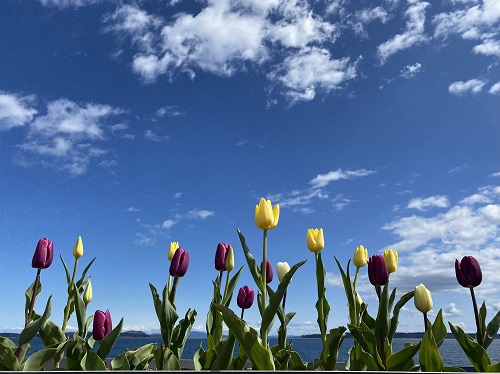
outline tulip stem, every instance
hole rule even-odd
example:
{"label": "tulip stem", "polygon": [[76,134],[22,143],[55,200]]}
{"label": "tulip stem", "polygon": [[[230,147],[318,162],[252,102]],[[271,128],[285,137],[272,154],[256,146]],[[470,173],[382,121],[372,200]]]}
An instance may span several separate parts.
{"label": "tulip stem", "polygon": [[423,313],[424,323],[424,330],[426,333],[428,328],[427,317],[427,313]]}
{"label": "tulip stem", "polygon": [[74,267],[71,282],[68,286],[68,295],[67,304],[64,310],[64,317],[62,326],[62,330],[64,333],[70,316],[70,311],[69,304],[70,306],[70,301],[73,297],[73,296],[72,292],[76,274],[78,261],[78,258],[75,258]]}
{"label": "tulip stem", "polygon": [[167,285],[167,295],[170,295],[170,291],[171,281],[172,276],[169,274]]}
{"label": "tulip stem", "polygon": [[171,293],[170,294],[170,300],[169,300],[172,305],[175,305],[176,290],[177,288],[179,277],[175,275],[174,280]]}
{"label": "tulip stem", "polygon": [[356,285],[358,277],[359,271],[359,267],[356,267],[356,270],[354,279],[353,283],[354,287],[354,295],[356,290]]}
{"label": "tulip stem", "polygon": [[482,332],[481,323],[478,311],[476,299],[475,295],[474,290],[471,286],[470,290],[473,303],[474,313],[476,322],[477,332],[476,337],[478,342],[482,347],[483,345],[483,336]]}
{"label": "tulip stem", "polygon": [[[326,331],[324,311],[324,278],[321,281],[317,279],[318,304],[319,302],[318,311],[318,322],[322,340],[322,345],[324,350],[326,342]],[[321,253],[315,251],[316,269],[316,274],[320,273],[324,275],[324,265],[323,269],[319,269],[321,263],[322,265],[321,257]]]}
{"label": "tulip stem", "polygon": [[25,323],[25,328],[31,321],[35,302],[37,295],[39,285],[40,281],[40,274],[42,269],[40,267],[37,271],[37,273],[34,286],[29,308]]}
{"label": "tulip stem", "polygon": [[379,300],[380,302],[381,294],[381,286],[377,284],[378,285],[375,285],[376,292]]}
{"label": "tulip stem", "polygon": [[230,274],[230,270],[228,270],[227,273],[226,281],[225,283],[225,287],[223,295],[222,302],[224,302],[225,297],[226,299],[229,284]]}
{"label": "tulip stem", "polygon": [[[262,275],[262,309],[261,307],[262,317],[265,312],[266,307],[267,275],[267,229],[263,229],[263,250]],[[267,350],[267,334],[261,329],[261,338],[264,346]]]}
{"label": "tulip stem", "polygon": [[243,321],[244,311],[246,309],[242,308],[240,320],[241,318]]}

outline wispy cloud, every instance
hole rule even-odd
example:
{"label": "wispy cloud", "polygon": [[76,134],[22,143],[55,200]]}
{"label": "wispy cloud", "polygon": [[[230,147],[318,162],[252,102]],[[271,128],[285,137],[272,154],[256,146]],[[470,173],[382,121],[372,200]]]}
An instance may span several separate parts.
{"label": "wispy cloud", "polygon": [[337,170],[329,172],[325,174],[319,174],[313,179],[309,183],[315,188],[325,187],[330,183],[336,181],[346,179],[350,179],[367,176],[377,172],[373,170],[362,169],[354,170],[347,170],[337,169]]}
{"label": "wispy cloud", "polygon": [[500,82],[496,82],[498,83],[493,84],[490,88],[488,92],[491,94],[496,95],[500,94]]}
{"label": "wispy cloud", "polygon": [[8,93],[0,91],[0,131],[6,131],[15,127],[27,125],[31,121],[38,111],[31,106],[36,97],[33,96],[21,96],[16,94]]}
{"label": "wispy cloud", "polygon": [[454,95],[459,96],[469,93],[476,94],[480,92],[486,83],[487,82],[479,79],[472,79],[467,81],[461,81],[453,82],[449,87],[449,92]]}
{"label": "wispy cloud", "polygon": [[38,0],[45,6],[49,6],[63,8],[77,8],[85,6],[94,4],[99,2],[103,0]]}
{"label": "wispy cloud", "polygon": [[168,139],[168,136],[160,136],[151,130],[145,130],[144,133],[144,138],[155,142],[160,142],[164,140]]}
{"label": "wispy cloud", "polygon": [[382,89],[387,85],[398,79],[410,79],[412,78],[422,71],[422,66],[418,61],[417,63],[405,66],[396,77],[388,79],[386,79],[385,83],[380,86],[381,90]]}
{"label": "wispy cloud", "polygon": [[140,209],[133,206],[131,206],[125,210],[128,212],[139,212],[140,210]]}
{"label": "wispy cloud", "polygon": [[468,163],[464,163],[464,164],[457,166],[453,168],[448,171],[449,174],[454,173],[462,173],[471,168],[471,165]]}
{"label": "wispy cloud", "polygon": [[159,108],[156,112],[156,116],[160,118],[167,116],[172,117],[179,116],[185,114],[185,112],[180,111],[178,107],[174,106],[166,106]]}
{"label": "wispy cloud", "polygon": [[436,207],[439,208],[445,208],[449,206],[449,202],[447,196],[438,195],[425,198],[415,198],[410,200],[407,206],[408,209],[416,209],[420,211],[424,211],[430,208]]}
{"label": "wispy cloud", "polygon": [[178,192],[174,194],[174,198],[177,199],[181,198],[183,193],[182,192]]}

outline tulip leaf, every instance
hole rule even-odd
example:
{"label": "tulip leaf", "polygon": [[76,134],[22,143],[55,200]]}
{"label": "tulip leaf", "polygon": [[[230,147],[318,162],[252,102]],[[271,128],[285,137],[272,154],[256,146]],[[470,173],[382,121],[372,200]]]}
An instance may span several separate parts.
{"label": "tulip leaf", "polygon": [[379,371],[384,369],[382,368],[380,368],[374,358],[370,353],[363,351],[362,353],[364,362],[365,362],[368,371]]}
{"label": "tulip leaf", "polygon": [[42,289],[42,283],[39,281],[36,295],[33,296],[34,288],[36,281],[36,280],[26,289],[25,294],[25,300],[26,298],[25,306],[25,319],[27,322],[27,319],[32,298],[35,297],[35,303],[37,298],[40,293],[41,293]]}
{"label": "tulip leaf", "polygon": [[180,365],[180,361],[171,350],[163,345],[162,345],[154,351],[154,355],[157,369],[160,370],[172,371],[173,370],[179,370],[181,369]]}
{"label": "tulip leaf", "polygon": [[375,330],[375,334],[379,342],[389,336],[390,320],[388,305],[388,282],[384,285],[379,302],[379,306],[377,315],[376,320],[377,322]]}
{"label": "tulip leaf", "polygon": [[263,370],[275,370],[273,359],[271,352],[263,346],[256,331],[235,315],[231,310],[224,306],[220,305],[214,305],[215,308],[222,313],[224,321],[228,327],[230,331],[235,337],[243,348],[251,361],[254,369]]}
{"label": "tulip leaf", "polygon": [[131,370],[144,370],[148,367],[149,363],[154,357],[153,351],[156,349],[156,343],[150,343],[142,346],[135,350],[131,351],[127,351],[125,356],[129,364]]}
{"label": "tulip leaf", "polygon": [[321,355],[321,359],[323,362],[323,366],[324,370],[335,370],[335,366],[338,358],[338,354],[343,341],[345,337],[345,333],[346,329],[343,325],[338,327],[330,330],[326,337],[326,342],[325,347]]}
{"label": "tulip leaf", "polygon": [[75,310],[77,321],[78,327],[78,331],[79,335],[83,338],[86,338],[85,331],[86,308],[82,298],[76,287],[76,285],[74,285],[73,290],[73,298],[75,306]]}
{"label": "tulip leaf", "polygon": [[103,361],[95,352],[89,349],[88,349],[81,362],[81,365],[84,371],[105,371],[106,369],[105,363]]}
{"label": "tulip leaf", "polygon": [[63,266],[64,267],[67,281],[68,286],[69,285],[71,281],[71,278],[69,270],[61,254],[60,257],[60,258],[62,262]]}
{"label": "tulip leaf", "polygon": [[50,320],[47,320],[42,326],[40,330],[39,329],[39,334],[43,342],[46,347],[56,344],[64,342],[68,339],[67,338],[63,331],[54,323]]}
{"label": "tulip leaf", "polygon": [[422,371],[433,372],[438,372],[442,371],[443,365],[442,359],[440,354],[438,350],[438,347],[434,338],[433,333],[431,328],[428,328],[423,337],[421,342],[420,349],[419,358],[421,369]]}
{"label": "tulip leaf", "polygon": [[200,343],[200,349],[195,352],[193,359],[194,363],[194,367],[196,371],[205,370],[210,370],[217,356],[216,350],[210,349],[206,351],[202,348]]}
{"label": "tulip leaf", "polygon": [[393,311],[393,315],[390,321],[390,327],[388,337],[389,341],[392,342],[393,337],[396,331],[398,324],[399,313],[401,308],[414,296],[414,291],[410,291],[402,296],[399,300],[394,307]]}
{"label": "tulip leaf", "polygon": [[19,345],[20,347],[25,344],[29,342],[38,332],[49,317],[51,313],[51,301],[52,295],[48,299],[43,315],[38,319],[29,323],[23,330],[19,338]]}
{"label": "tulip leaf", "polygon": [[96,257],[94,257],[86,267],[82,273],[80,279],[76,282],[76,286],[80,289],[82,285],[84,279],[88,271],[93,263],[96,259]]}
{"label": "tulip leaf", "polygon": [[484,334],[484,341],[483,346],[486,350],[487,349],[491,343],[492,343],[496,336],[500,327],[500,310],[495,316],[489,323],[486,328]]}
{"label": "tulip leaf", "polygon": [[119,336],[121,332],[123,324],[123,317],[117,326],[102,339],[99,343],[97,351],[97,355],[104,361],[107,357],[107,356],[111,350]]}
{"label": "tulip leaf", "polygon": [[475,341],[466,334],[459,326],[451,322],[448,322],[452,333],[471,363],[477,371],[485,372],[487,367],[491,365],[491,361],[485,349]]}
{"label": "tulip leaf", "polygon": [[17,348],[17,345],[11,340],[5,337],[1,337],[0,335],[0,344],[6,346],[6,347],[11,349],[14,353]]}
{"label": "tulip leaf", "polygon": [[18,361],[10,344],[6,345],[4,342],[0,342],[0,371],[16,371],[19,369],[19,365]]}
{"label": "tulip leaf", "polygon": [[110,362],[111,370],[121,370],[123,371],[130,370],[130,366],[128,361],[126,357],[126,352],[123,352],[123,353],[116,357]]}
{"label": "tulip leaf", "polygon": [[328,302],[325,295],[326,288],[324,287],[324,283],[326,274],[326,270],[323,264],[321,252],[315,252],[316,264],[316,273],[317,285],[318,299],[316,303],[316,308],[318,312],[318,316],[317,321],[321,333],[323,348],[325,343],[326,332],[328,321],[328,316],[330,309]]}
{"label": "tulip leaf", "polygon": [[350,277],[349,271],[350,265],[350,260],[348,261],[347,268],[347,275],[344,271],[338,259],[334,255],[334,258],[340,271],[344,287],[344,289],[347,299],[348,303],[349,315],[349,323],[357,325],[358,320],[356,314],[356,305],[355,286],[352,281]]}
{"label": "tulip leaf", "polygon": [[264,286],[262,279],[260,268],[257,263],[246,244],[245,238],[239,229],[237,231],[245,256],[251,274],[258,288],[263,292]]}
{"label": "tulip leaf", "polygon": [[154,306],[158,319],[161,320],[161,309],[162,305],[161,300],[159,296],[156,288],[150,283],[149,282],[150,289],[152,294]]}
{"label": "tulip leaf", "polygon": [[178,319],[178,315],[174,307],[170,302],[168,298],[168,291],[166,286],[163,291],[159,322],[160,322],[161,332],[162,338],[166,346],[169,346],[171,342],[172,334],[175,323]]}
{"label": "tulip leaf", "polygon": [[176,327],[174,329],[172,335],[172,340],[171,349],[174,353],[180,360],[186,341],[188,338],[193,325],[197,314],[196,310],[188,309],[184,319],[180,320]]}
{"label": "tulip leaf", "polygon": [[436,318],[434,322],[431,327],[432,329],[432,333],[436,342],[437,347],[440,347],[446,337],[447,333],[446,327],[443,321],[442,310],[443,309],[440,309]]}
{"label": "tulip leaf", "polygon": [[230,280],[228,284],[228,287],[227,292],[223,300],[222,301],[222,305],[229,307],[230,302],[232,298],[233,293],[238,281],[242,271],[244,268],[244,264]]}
{"label": "tulip leaf", "polygon": [[236,340],[233,334],[230,333],[228,338],[222,340],[219,344],[217,348],[217,356],[210,370],[229,370],[231,364]]}
{"label": "tulip leaf", "polygon": [[476,339],[486,350],[486,347],[484,347],[484,336],[486,333],[486,324],[487,310],[485,301],[484,300],[479,310],[479,321],[483,335],[483,337],[482,335],[483,341],[479,341],[478,337],[476,334]]}
{"label": "tulip leaf", "polygon": [[297,269],[303,265],[307,261],[301,261],[293,266],[287,273],[283,278],[278,287],[276,291],[271,295],[270,293],[269,304],[263,312],[261,326],[261,337],[264,334],[268,335],[275,317],[284,295],[291,280],[293,276]]}
{"label": "tulip leaf", "polygon": [[[349,330],[357,343],[361,346],[364,351],[371,353],[375,353],[375,346],[372,345],[374,344],[369,344],[369,339],[365,339],[362,327],[356,326],[352,324],[348,324],[348,326]],[[362,325],[366,326],[364,323]]]}
{"label": "tulip leaf", "polygon": [[386,363],[386,370],[391,371],[407,371],[408,367],[412,367],[414,363],[413,358],[418,351],[420,347],[420,343],[416,344],[409,345],[398,351],[392,354],[387,358]]}
{"label": "tulip leaf", "polygon": [[486,369],[486,372],[496,372],[496,373],[500,372],[500,362],[498,363],[489,365]]}
{"label": "tulip leaf", "polygon": [[396,286],[392,291],[390,296],[389,299],[388,306],[388,310],[391,311],[392,309],[393,304],[395,299],[396,293]]}
{"label": "tulip leaf", "polygon": [[73,340],[68,341],[66,349],[66,365],[68,370],[75,371],[79,371],[83,370],[81,363],[87,351],[86,343],[79,335]]}

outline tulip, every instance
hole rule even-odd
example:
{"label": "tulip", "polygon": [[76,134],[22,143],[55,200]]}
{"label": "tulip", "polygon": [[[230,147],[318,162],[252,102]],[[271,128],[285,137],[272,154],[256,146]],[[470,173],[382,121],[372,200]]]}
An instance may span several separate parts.
{"label": "tulip", "polygon": [[264,198],[260,198],[259,205],[256,205],[255,212],[255,223],[257,227],[263,230],[269,230],[273,229],[277,226],[279,218],[279,204],[276,204],[273,208],[270,200],[265,200]]}
{"label": "tulip", "polygon": [[384,250],[384,257],[387,267],[387,269],[389,274],[395,272],[397,268],[398,264],[398,253],[395,251],[393,251],[390,249],[386,250]]}
{"label": "tulip", "polygon": [[[269,260],[267,260],[266,263],[266,283],[271,283],[273,279],[273,271],[272,266]],[[262,274],[263,267],[263,263],[261,263],[261,272]]]}
{"label": "tulip", "polygon": [[184,276],[187,271],[189,264],[189,252],[179,247],[176,251],[170,265],[169,272],[172,277],[180,277]]}
{"label": "tulip", "polygon": [[254,290],[250,289],[246,284],[245,286],[240,288],[238,293],[237,300],[237,304],[242,310],[250,308],[252,306],[254,299]]}
{"label": "tulip", "polygon": [[368,250],[362,245],[360,245],[360,246],[356,248],[353,258],[353,262],[356,267],[359,268],[363,267],[367,264],[368,260]]}
{"label": "tulip", "polygon": [[482,280],[482,272],[480,266],[478,262],[474,257],[470,256],[464,256],[460,262],[456,258],[455,265],[456,277],[460,285],[464,287],[471,288],[475,287],[481,284]]}
{"label": "tulip", "polygon": [[323,230],[322,228],[320,229],[308,229],[307,232],[307,246],[310,251],[316,253],[320,251],[324,248],[324,239]]}
{"label": "tulip", "polygon": [[356,293],[356,301],[359,306],[361,306],[363,303],[363,301],[359,293],[357,291]]}
{"label": "tulip", "polygon": [[112,323],[111,316],[109,310],[107,310],[104,312],[97,310],[94,315],[93,324],[93,331],[92,336],[95,341],[100,341],[112,331]]}
{"label": "tulip", "polygon": [[[223,242],[218,244],[216,251],[215,258],[215,269],[219,271],[232,270],[234,267],[234,256],[231,245]],[[231,269],[227,268],[228,264]]]}
{"label": "tulip", "polygon": [[368,259],[368,272],[370,283],[375,286],[380,286],[385,285],[388,281],[389,276],[387,266],[383,256],[379,255],[374,255]]}
{"label": "tulip", "polygon": [[85,305],[88,305],[92,299],[93,295],[92,290],[92,286],[91,281],[89,278],[88,283],[83,296],[83,300]]}
{"label": "tulip", "polygon": [[83,247],[82,240],[81,236],[79,236],[74,247],[73,252],[73,257],[74,255],[75,259],[78,259],[83,256],[83,251],[84,251]]}
{"label": "tulip", "polygon": [[290,267],[288,263],[286,262],[278,262],[276,266],[277,273],[279,282],[282,282],[283,279],[286,274],[290,271]]}
{"label": "tulip", "polygon": [[414,295],[414,302],[415,306],[420,312],[425,313],[429,312],[432,308],[433,307],[433,303],[430,291],[422,284],[420,284],[415,288]]}
{"label": "tulip", "polygon": [[168,253],[168,259],[170,262],[173,258],[176,251],[179,247],[179,246],[178,242],[171,242],[170,245]]}
{"label": "tulip", "polygon": [[32,261],[32,268],[43,269],[48,268],[51,264],[53,260],[53,242],[45,238],[41,238],[38,242]]}

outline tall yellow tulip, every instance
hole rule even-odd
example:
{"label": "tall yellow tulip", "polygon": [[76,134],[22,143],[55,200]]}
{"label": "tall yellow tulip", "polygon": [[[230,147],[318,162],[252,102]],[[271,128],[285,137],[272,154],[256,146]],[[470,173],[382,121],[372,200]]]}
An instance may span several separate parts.
{"label": "tall yellow tulip", "polygon": [[356,267],[359,268],[363,267],[367,264],[368,260],[368,250],[362,245],[360,245],[360,246],[356,248],[353,258],[353,262]]}
{"label": "tall yellow tulip", "polygon": [[82,240],[81,236],[79,236],[74,247],[73,252],[73,257],[74,255],[75,259],[78,259],[83,256],[83,251],[84,251],[83,247]]}
{"label": "tall yellow tulip", "polygon": [[324,247],[324,239],[323,230],[322,228],[320,229],[308,229],[307,232],[307,246],[310,251],[315,253],[321,251]]}
{"label": "tall yellow tulip", "polygon": [[171,242],[170,245],[169,249],[168,256],[169,261],[171,261],[176,251],[179,247],[179,246],[178,242]]}
{"label": "tall yellow tulip", "polygon": [[384,257],[387,267],[387,269],[389,274],[395,272],[397,268],[398,264],[398,253],[395,251],[393,251],[390,249],[386,250],[384,250]]}
{"label": "tall yellow tulip", "polygon": [[255,212],[255,223],[257,227],[263,230],[269,230],[273,229],[277,226],[279,219],[279,204],[276,204],[273,208],[270,200],[268,200],[261,198],[258,205],[256,205]]}

